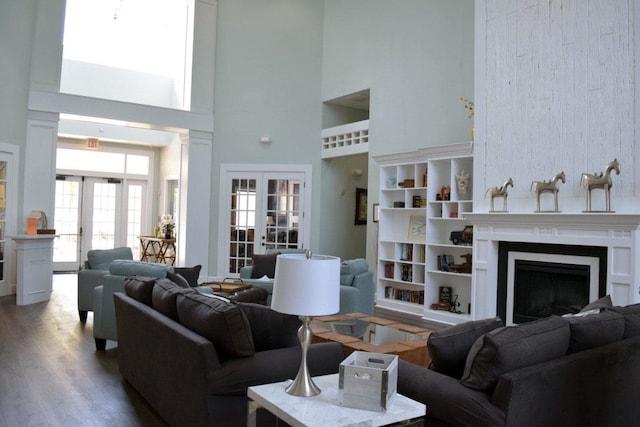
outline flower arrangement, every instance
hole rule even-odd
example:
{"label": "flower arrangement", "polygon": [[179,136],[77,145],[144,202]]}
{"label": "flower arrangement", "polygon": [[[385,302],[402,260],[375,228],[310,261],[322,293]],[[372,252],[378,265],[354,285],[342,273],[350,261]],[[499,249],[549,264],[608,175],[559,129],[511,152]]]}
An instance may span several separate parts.
{"label": "flower arrangement", "polygon": [[460,99],[463,103],[464,104],[464,108],[468,110],[468,118],[473,118],[474,116],[474,104],[473,100],[470,100],[464,97],[460,97]]}
{"label": "flower arrangement", "polygon": [[157,227],[160,235],[159,237],[169,239],[173,238],[174,234],[175,222],[172,215],[168,214],[161,215],[160,221]]}

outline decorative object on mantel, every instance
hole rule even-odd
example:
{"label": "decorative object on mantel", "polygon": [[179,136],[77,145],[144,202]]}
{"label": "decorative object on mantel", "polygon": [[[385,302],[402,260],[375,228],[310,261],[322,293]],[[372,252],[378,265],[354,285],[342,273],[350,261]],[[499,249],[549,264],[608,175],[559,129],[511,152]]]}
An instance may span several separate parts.
{"label": "decorative object on mantel", "polygon": [[[536,192],[536,213],[545,212],[559,212],[558,201],[558,195],[559,189],[557,184],[558,180],[565,184],[566,180],[564,171],[563,171],[553,176],[549,181],[533,181],[531,186],[531,190]],[[554,209],[550,210],[542,211],[540,208],[540,201],[542,193],[552,193],[554,197]]]}
{"label": "decorative object on mantel", "polygon": [[470,174],[465,172],[462,168],[460,175],[456,175],[456,180],[458,196],[462,199],[466,198],[469,189],[470,183]]}
{"label": "decorative object on mantel", "polygon": [[[586,197],[586,210],[582,212],[615,212],[611,210],[610,190],[613,185],[611,177],[611,171],[615,171],[618,176],[620,172],[619,164],[617,158],[607,164],[604,172],[593,174],[583,173],[581,179],[582,186],[587,190]],[[605,204],[606,206],[605,211],[594,211],[591,207],[591,189],[603,189],[605,193]]]}
{"label": "decorative object on mantel", "polygon": [[[508,195],[507,190],[509,186],[513,187],[514,185],[511,177],[506,181],[504,182],[502,186],[489,188],[486,192],[485,195],[489,194],[491,198],[490,212],[508,212],[507,207],[507,199]],[[494,198],[499,197],[503,198],[503,209],[499,211],[494,209]]]}

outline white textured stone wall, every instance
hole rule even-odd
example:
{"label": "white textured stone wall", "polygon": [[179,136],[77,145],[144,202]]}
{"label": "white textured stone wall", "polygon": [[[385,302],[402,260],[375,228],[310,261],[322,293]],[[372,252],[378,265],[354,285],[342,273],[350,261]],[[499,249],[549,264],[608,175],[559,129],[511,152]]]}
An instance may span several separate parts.
{"label": "white textured stone wall", "polygon": [[[549,180],[556,172],[565,171],[567,183],[560,186],[560,208],[562,212],[580,213],[585,207],[585,190],[579,185],[582,172],[600,172],[611,159],[618,158],[622,175],[613,177],[612,208],[618,212],[638,212],[639,206],[637,163],[640,159],[636,136],[638,123],[635,91],[637,46],[635,30],[638,24],[636,0],[478,0],[476,4],[476,62],[475,101],[476,153],[474,185],[475,211],[488,211],[490,201],[484,197],[487,188],[500,185],[511,176],[516,186],[509,190],[509,212],[530,212],[535,209],[535,196],[530,190],[532,180]],[[604,207],[604,195],[599,191],[593,195],[595,210],[601,198]]]}

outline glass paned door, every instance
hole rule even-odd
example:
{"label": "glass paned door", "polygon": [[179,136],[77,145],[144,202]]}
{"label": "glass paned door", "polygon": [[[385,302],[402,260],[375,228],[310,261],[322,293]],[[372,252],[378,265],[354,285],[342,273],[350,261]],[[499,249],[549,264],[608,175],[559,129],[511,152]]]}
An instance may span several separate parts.
{"label": "glass paned door", "polygon": [[301,248],[304,241],[301,237],[304,230],[301,223],[304,173],[294,172],[230,172],[228,176],[229,214],[226,221],[225,232],[229,239],[228,244],[229,249],[224,270],[226,276],[237,277],[242,267],[251,265],[253,253],[261,254],[270,249]]}
{"label": "glass paned door", "polygon": [[300,179],[269,178],[267,181],[266,204],[267,208],[266,215],[266,231],[263,237],[263,241],[262,245],[267,249],[298,248],[298,236],[300,213]]}
{"label": "glass paned door", "polygon": [[55,223],[54,227],[59,238],[54,239],[54,251],[53,256],[54,270],[59,271],[70,271],[77,270],[80,263],[79,257],[80,253],[81,207],[81,196],[82,182],[80,177],[60,177],[56,180],[55,193]]}
{"label": "glass paned door", "polygon": [[6,259],[5,255],[6,249],[6,216],[7,208],[6,204],[7,196],[7,168],[8,164],[7,161],[0,160],[0,282],[4,282],[5,278],[5,270]]}
{"label": "glass paned door", "polygon": [[60,237],[54,241],[54,271],[70,271],[77,270],[85,259],[87,251],[91,249],[107,249],[123,246],[131,247],[134,257],[139,257],[140,249],[139,237],[143,228],[143,220],[145,213],[145,205],[146,183],[114,179],[67,176],[56,181],[56,205],[55,228]]}

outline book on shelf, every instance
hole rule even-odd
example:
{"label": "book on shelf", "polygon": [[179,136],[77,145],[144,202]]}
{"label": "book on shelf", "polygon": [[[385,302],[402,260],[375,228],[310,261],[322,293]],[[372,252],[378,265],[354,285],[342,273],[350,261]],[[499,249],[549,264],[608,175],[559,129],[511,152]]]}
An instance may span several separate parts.
{"label": "book on shelf", "polygon": [[408,302],[424,305],[424,291],[401,289],[396,288],[388,285],[385,289],[385,297],[389,299],[393,299]]}

